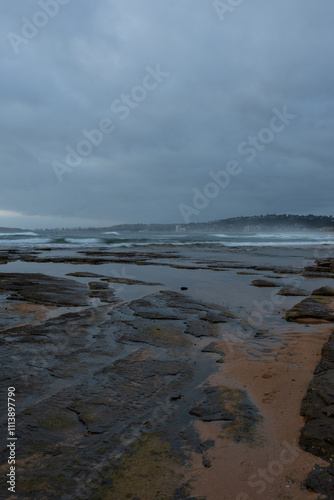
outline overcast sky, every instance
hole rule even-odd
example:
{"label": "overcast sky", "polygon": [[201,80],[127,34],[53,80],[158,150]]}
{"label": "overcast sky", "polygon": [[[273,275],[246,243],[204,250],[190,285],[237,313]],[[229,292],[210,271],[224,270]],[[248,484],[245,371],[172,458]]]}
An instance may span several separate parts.
{"label": "overcast sky", "polygon": [[1,143],[0,225],[28,227],[108,225],[118,223],[203,221],[236,216],[272,213],[333,214],[334,158],[334,127],[333,0],[215,0],[15,0],[1,3],[0,139]]}

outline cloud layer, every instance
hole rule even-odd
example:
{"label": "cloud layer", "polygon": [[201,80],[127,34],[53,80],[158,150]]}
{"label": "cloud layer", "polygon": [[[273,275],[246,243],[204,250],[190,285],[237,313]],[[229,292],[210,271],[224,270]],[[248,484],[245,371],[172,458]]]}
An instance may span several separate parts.
{"label": "cloud layer", "polygon": [[[6,2],[0,22],[2,75],[0,96],[1,180],[0,224],[13,225],[6,213],[23,214],[14,220],[25,227],[106,224],[129,222],[185,222],[181,207],[194,208],[189,220],[193,222],[233,216],[267,213],[332,214],[334,90],[334,74],[332,61],[334,5],[332,1],[291,0],[280,2],[254,1],[150,0],[45,0],[26,2]],[[233,159],[242,170],[200,209],[195,208],[193,200],[196,190],[202,193],[211,178],[210,172],[221,173]],[[270,129],[274,109],[295,116],[279,131]],[[255,148],[255,156],[248,151]]]}

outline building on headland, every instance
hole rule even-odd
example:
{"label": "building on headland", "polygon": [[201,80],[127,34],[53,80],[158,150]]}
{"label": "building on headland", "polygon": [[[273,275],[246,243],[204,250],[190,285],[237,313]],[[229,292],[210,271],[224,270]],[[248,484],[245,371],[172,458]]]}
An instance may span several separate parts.
{"label": "building on headland", "polygon": [[175,227],[175,232],[178,233],[182,232],[186,232],[187,230],[184,226],[177,224]]}

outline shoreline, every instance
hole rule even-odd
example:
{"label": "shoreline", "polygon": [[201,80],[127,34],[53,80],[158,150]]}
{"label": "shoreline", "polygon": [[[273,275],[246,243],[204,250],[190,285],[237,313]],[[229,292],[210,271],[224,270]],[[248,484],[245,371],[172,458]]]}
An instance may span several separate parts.
{"label": "shoreline", "polygon": [[[294,323],[286,321],[285,316],[296,309],[306,294],[310,300],[313,289],[331,283],[332,268],[324,272],[323,262],[307,268],[315,277],[303,277],[303,268],[296,269],[295,260],[271,257],[259,264],[261,257],[235,255],[233,259],[205,253],[151,252],[146,249],[141,252],[110,252],[90,250],[66,257],[40,256],[36,253],[8,254],[10,263],[0,268],[0,315],[3,371],[13,358],[21,373],[8,372],[4,379],[8,386],[18,385],[22,411],[18,416],[22,454],[17,463],[23,498],[51,498],[55,488],[68,489],[81,498],[136,498],[148,500],[161,490],[167,499],[176,492],[177,498],[193,498],[247,500],[254,498],[317,499],[319,495],[305,489],[305,482],[314,465],[325,467],[328,462],[303,450],[297,443],[304,420],[300,415],[300,407],[331,331],[330,321],[321,324],[321,315]],[[40,470],[39,483],[45,493],[40,493],[28,470],[38,464]],[[91,459],[87,461],[86,452],[79,454],[77,467],[69,459],[79,448],[84,451],[89,442]],[[263,315],[254,329],[254,303]],[[293,282],[306,289],[289,296]],[[124,488],[124,478],[134,485],[132,490]],[[54,277],[35,273],[38,268],[40,273],[53,271]],[[278,291],[291,286],[279,300]],[[157,465],[149,460],[149,456],[158,456]],[[63,475],[61,486],[55,478]],[[37,419],[35,431],[30,425]]]}

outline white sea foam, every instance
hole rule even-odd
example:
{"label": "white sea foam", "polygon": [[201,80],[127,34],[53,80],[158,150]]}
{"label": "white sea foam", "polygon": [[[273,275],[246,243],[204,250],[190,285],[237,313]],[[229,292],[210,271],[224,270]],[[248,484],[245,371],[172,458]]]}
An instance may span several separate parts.
{"label": "white sea foam", "polygon": [[77,245],[83,246],[88,245],[99,243],[103,243],[102,242],[100,239],[96,238],[70,238],[66,237],[65,240],[65,242],[70,243]]}
{"label": "white sea foam", "polygon": [[123,248],[158,246],[186,247],[215,248],[261,248],[270,247],[285,248],[318,247],[322,245],[328,245],[334,248],[334,234],[326,233],[251,233],[185,233],[181,234],[175,233],[127,233],[107,232],[103,233],[91,231],[79,232],[58,232],[49,234],[32,232],[18,233],[0,233],[0,247],[11,247],[47,245],[52,248],[64,247],[69,248],[88,247]]}
{"label": "white sea foam", "polygon": [[11,245],[16,247],[22,245],[22,246],[27,245],[31,245],[31,244],[35,245],[49,243],[51,239],[47,238],[24,238],[20,240],[4,239],[0,239],[0,247],[4,245]]}
{"label": "white sea foam", "polygon": [[1,233],[0,231],[0,237],[3,236],[38,236],[38,233],[32,232],[13,232]]}

